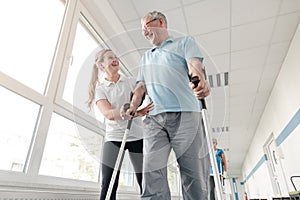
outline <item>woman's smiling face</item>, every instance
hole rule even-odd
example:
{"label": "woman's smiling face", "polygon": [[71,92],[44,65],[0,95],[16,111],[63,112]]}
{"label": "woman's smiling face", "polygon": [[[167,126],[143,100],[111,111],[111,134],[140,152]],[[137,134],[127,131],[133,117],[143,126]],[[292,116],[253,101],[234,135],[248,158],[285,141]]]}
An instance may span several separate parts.
{"label": "woman's smiling face", "polygon": [[102,61],[99,63],[103,71],[107,72],[105,73],[113,74],[119,71],[120,67],[119,66],[119,60],[117,56],[111,51],[107,51],[104,55]]}

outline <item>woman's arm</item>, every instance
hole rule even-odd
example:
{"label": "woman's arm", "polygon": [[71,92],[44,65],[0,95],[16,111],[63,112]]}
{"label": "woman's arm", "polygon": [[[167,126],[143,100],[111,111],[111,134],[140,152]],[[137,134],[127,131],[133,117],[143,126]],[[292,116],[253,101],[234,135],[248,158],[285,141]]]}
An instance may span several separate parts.
{"label": "woman's arm", "polygon": [[110,120],[122,120],[122,118],[120,114],[120,110],[116,110],[112,109],[111,105],[107,99],[101,99],[97,101],[96,104],[99,110],[104,116],[106,118]]}

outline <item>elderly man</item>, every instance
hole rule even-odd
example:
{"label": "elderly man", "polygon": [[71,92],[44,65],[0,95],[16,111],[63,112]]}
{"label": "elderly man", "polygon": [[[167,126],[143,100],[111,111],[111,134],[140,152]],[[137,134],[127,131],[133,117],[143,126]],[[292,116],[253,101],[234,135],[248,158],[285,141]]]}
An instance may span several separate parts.
{"label": "elderly man", "polygon": [[[167,18],[160,12],[154,11],[145,15],[142,19],[143,36],[154,46],[150,50],[146,51],[141,60],[141,64],[136,86],[130,107],[126,113],[127,117],[136,111],[142,100],[142,96],[147,92],[154,104],[154,108],[149,114],[144,121],[145,134],[144,141],[144,179],[142,199],[154,199],[171,200],[167,177],[167,163],[171,148],[174,150],[179,165],[181,177],[183,198],[193,200],[208,199],[209,169],[210,165],[205,133],[204,134],[201,113],[201,107],[198,100],[203,98],[209,95],[210,89],[209,85],[205,79],[202,68],[202,62],[203,58],[199,48],[193,38],[189,36],[180,38],[173,38],[169,36],[167,28]],[[197,87],[189,81],[191,77],[197,77],[200,81]]]}

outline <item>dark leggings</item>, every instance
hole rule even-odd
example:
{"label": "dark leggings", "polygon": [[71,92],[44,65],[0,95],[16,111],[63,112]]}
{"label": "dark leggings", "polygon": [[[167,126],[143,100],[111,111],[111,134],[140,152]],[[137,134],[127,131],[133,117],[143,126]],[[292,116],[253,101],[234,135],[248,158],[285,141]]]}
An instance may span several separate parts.
{"label": "dark leggings", "polygon": [[210,176],[210,200],[215,200],[215,189],[214,176]]}
{"label": "dark leggings", "polygon": [[[122,142],[108,141],[106,142],[105,142],[103,147],[102,168],[102,178],[101,187],[100,200],[105,200],[106,195],[109,187],[110,182],[113,172],[115,164],[119,151]],[[143,140],[136,140],[138,141],[126,142],[124,150],[128,150],[130,159],[134,168],[138,184],[139,184],[140,192],[141,194],[142,188],[142,179],[143,157]],[[110,200],[115,200],[116,198],[116,194],[118,186],[120,171],[118,171],[114,185],[112,191]],[[120,165],[121,167],[122,160],[123,162],[123,156]],[[124,152],[123,155],[124,157]]]}

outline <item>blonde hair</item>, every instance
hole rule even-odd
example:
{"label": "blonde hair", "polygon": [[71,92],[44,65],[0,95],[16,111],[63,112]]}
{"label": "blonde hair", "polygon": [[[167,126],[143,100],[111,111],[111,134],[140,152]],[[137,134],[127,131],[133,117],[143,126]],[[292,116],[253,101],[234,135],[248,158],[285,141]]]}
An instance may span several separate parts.
{"label": "blonde hair", "polygon": [[96,63],[99,61],[102,62],[104,57],[105,53],[113,50],[108,49],[104,49],[100,51],[95,55],[95,63],[93,64],[93,68],[91,78],[89,83],[89,87],[88,94],[89,92],[89,97],[86,103],[87,103],[87,106],[91,109],[93,102],[94,104],[95,93],[95,89],[98,82],[99,82],[98,77],[99,71],[98,67]]}

